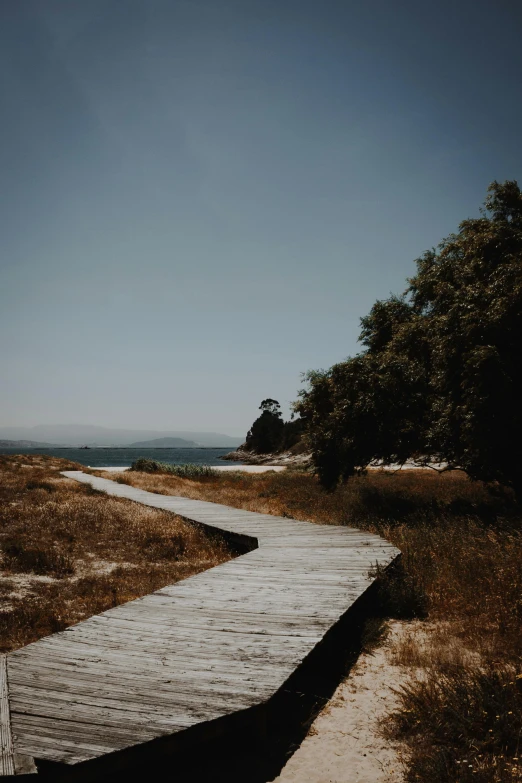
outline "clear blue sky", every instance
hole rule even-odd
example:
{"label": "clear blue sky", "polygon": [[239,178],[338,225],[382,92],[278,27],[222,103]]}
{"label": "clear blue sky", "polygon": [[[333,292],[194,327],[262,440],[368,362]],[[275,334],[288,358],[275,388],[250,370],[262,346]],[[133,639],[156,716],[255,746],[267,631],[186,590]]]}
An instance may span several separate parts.
{"label": "clear blue sky", "polygon": [[359,320],[377,299],[403,290],[415,258],[479,210],[489,181],[522,178],[522,7],[519,2],[376,0],[0,0],[1,173],[0,425],[83,422],[110,426],[208,430],[244,435],[264,397],[276,398],[286,407],[296,396],[302,371],[328,366],[358,351]]}

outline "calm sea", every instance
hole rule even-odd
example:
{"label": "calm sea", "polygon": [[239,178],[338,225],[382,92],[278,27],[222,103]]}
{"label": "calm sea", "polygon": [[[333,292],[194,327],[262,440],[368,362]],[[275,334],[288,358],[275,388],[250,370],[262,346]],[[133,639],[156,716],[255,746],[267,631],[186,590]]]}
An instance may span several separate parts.
{"label": "calm sea", "polygon": [[232,448],[163,448],[159,449],[145,448],[91,448],[87,449],[69,448],[17,448],[0,448],[0,454],[42,454],[65,458],[86,466],[97,467],[123,466],[128,467],[137,459],[143,457],[171,464],[183,464],[190,463],[214,466],[228,464],[218,459],[219,457],[230,452]]}

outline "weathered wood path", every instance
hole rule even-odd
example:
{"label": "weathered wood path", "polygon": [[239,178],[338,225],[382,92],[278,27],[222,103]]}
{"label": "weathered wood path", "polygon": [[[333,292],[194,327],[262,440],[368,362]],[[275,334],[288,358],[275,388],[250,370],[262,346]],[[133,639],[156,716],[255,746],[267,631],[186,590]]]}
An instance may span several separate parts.
{"label": "weathered wood path", "polygon": [[79,773],[86,768],[103,769],[104,762],[132,758],[137,749],[161,738],[180,737],[186,730],[211,725],[226,716],[241,715],[271,699],[334,625],[373,582],[368,570],[377,564],[387,567],[399,554],[398,550],[377,536],[346,527],[317,525],[180,497],[162,496],[74,470],[63,474],[113,495],[173,512],[189,520],[227,532],[251,551],[212,569],[105,612],[7,655],[0,667],[0,776],[36,771],[32,761],[54,762]]}

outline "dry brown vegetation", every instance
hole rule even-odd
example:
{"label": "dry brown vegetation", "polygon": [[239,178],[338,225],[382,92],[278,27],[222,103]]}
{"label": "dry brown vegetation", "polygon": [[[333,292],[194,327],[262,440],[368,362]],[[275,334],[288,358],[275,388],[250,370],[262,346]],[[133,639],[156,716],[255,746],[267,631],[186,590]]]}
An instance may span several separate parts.
{"label": "dry brown vegetation", "polygon": [[411,624],[411,631],[395,650],[396,660],[412,670],[411,682],[401,691],[400,708],[386,723],[385,732],[404,741],[408,750],[408,780],[429,783],[480,781],[521,781],[522,741],[522,515],[509,492],[475,483],[459,472],[440,474],[426,471],[376,472],[354,479],[330,495],[322,491],[314,477],[304,472],[252,474],[226,473],[194,481],[167,476],[127,472],[121,480],[151,491],[213,501],[250,510],[324,523],[345,524],[381,534],[404,552],[400,569],[385,579],[387,611],[398,616],[416,618]]}
{"label": "dry brown vegetation", "polygon": [[65,460],[48,457],[24,455],[0,458],[0,651],[9,651],[114,606],[148,593],[213,566],[229,558],[232,554],[222,539],[209,537],[171,513],[148,508],[124,499],[113,498],[60,475],[61,470],[82,468]]}

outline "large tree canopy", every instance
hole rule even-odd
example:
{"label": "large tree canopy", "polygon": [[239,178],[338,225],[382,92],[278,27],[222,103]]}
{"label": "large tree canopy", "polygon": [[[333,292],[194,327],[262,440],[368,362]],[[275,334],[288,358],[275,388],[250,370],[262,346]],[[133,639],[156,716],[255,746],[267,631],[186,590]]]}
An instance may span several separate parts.
{"label": "large tree canopy", "polygon": [[324,485],[329,487],[365,468],[373,460],[403,463],[406,459],[434,457],[464,469],[474,479],[497,481],[522,493],[522,194],[515,180],[490,185],[481,218],[461,222],[458,234],[449,235],[436,250],[428,251],[417,262],[417,271],[403,296],[377,302],[363,320],[360,340],[366,349],[360,354],[325,371],[307,373],[307,384],[295,406],[305,421],[316,467]]}

